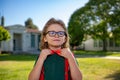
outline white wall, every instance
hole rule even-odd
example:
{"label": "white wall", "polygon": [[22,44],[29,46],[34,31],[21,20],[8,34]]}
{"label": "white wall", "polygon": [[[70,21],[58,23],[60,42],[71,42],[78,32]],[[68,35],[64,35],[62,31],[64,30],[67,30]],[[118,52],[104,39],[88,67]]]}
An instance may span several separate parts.
{"label": "white wall", "polygon": [[[89,39],[85,41],[84,44],[85,50],[100,51],[103,50],[103,47],[99,47],[99,41],[97,41],[98,45],[96,48],[94,45],[94,40],[93,39]],[[114,47],[116,46],[110,47],[108,42],[107,49],[109,51],[116,51],[114,50],[119,51],[120,51],[120,47]]]}

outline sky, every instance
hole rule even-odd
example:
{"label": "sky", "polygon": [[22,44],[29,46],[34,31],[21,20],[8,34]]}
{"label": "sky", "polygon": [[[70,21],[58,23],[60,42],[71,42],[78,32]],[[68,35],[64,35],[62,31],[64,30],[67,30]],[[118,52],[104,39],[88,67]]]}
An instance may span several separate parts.
{"label": "sky", "polygon": [[3,16],[5,17],[5,26],[15,25],[16,24],[20,24],[24,26],[25,25],[25,21],[29,18],[31,18],[32,19],[34,24],[37,26],[38,26],[39,30],[42,30],[45,24],[49,19],[53,17],[53,18],[60,19],[64,21],[66,26],[68,26],[68,24],[70,17],[74,12],[75,11],[80,8],[84,6],[88,1],[89,0],[0,0],[0,17]]}

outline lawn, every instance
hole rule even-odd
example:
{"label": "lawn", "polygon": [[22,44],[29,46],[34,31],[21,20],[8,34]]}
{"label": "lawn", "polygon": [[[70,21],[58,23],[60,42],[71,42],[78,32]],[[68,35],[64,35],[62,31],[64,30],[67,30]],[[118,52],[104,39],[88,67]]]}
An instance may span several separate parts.
{"label": "lawn", "polygon": [[91,57],[96,56],[101,56],[99,57],[104,56],[119,56],[120,58],[120,52],[109,52],[97,51],[74,51],[72,52],[76,55],[80,55],[78,56],[85,57],[83,56],[88,57],[93,56]]}
{"label": "lawn", "polygon": [[77,58],[80,68],[83,74],[83,80],[120,80],[120,60],[112,60],[108,59],[96,58]]}
{"label": "lawn", "polygon": [[38,56],[34,55],[13,55],[3,54],[5,55],[0,55],[0,80],[28,80],[27,77],[28,79],[28,75],[34,64],[35,58]]}
{"label": "lawn", "polygon": [[[99,58],[89,58],[84,56],[84,57],[77,58],[78,64],[79,62],[79,67],[83,75],[83,80],[120,80],[120,60],[114,60]],[[33,67],[35,60],[37,56],[38,55],[15,55],[7,54],[4,54],[0,55],[0,80],[27,80],[29,72],[30,72]],[[78,56],[78,53],[77,54]]]}

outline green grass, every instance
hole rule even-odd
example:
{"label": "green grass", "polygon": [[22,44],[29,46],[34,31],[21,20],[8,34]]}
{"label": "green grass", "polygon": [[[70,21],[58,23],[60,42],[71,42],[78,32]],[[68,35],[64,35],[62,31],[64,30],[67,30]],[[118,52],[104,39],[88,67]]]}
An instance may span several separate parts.
{"label": "green grass", "polygon": [[[91,58],[86,57],[82,58],[77,58],[78,64],[79,62],[79,67],[83,75],[83,80],[120,80],[120,60],[114,60],[99,58]],[[31,70],[33,67],[35,60],[37,56],[38,55],[13,55],[7,54],[3,54],[1,55],[0,56],[0,80],[26,80],[28,79],[28,75]]]}
{"label": "green grass", "polygon": [[31,70],[33,67],[35,60],[37,56],[38,55],[13,55],[7,54],[4,54],[0,55],[0,80],[28,80],[28,75]]}
{"label": "green grass", "polygon": [[75,55],[79,55],[83,57],[86,56],[84,57],[93,56],[91,57],[96,56],[119,56],[120,58],[120,52],[109,52],[97,51],[73,51]]}
{"label": "green grass", "polygon": [[83,75],[83,80],[120,80],[120,60],[112,60],[108,59],[96,58],[77,58],[80,68],[81,71]]}

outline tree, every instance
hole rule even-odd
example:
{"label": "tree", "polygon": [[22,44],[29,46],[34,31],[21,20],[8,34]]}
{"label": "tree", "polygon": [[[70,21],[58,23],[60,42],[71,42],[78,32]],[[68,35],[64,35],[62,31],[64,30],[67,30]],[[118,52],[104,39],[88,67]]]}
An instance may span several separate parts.
{"label": "tree", "polygon": [[[107,51],[107,47],[106,49],[107,45],[106,47],[107,42],[106,40],[110,38],[110,34],[112,33],[113,35],[114,30],[120,26],[120,23],[117,21],[120,21],[120,14],[119,16],[120,9],[120,5],[119,7],[120,3],[120,0],[99,0],[93,1],[95,0],[91,0],[85,5],[88,6],[90,8],[89,11],[90,12],[92,12],[89,14],[92,14],[91,17],[94,17],[94,20],[90,20],[95,24],[96,24],[97,27],[96,30],[92,31],[91,32],[90,30],[90,34],[92,34],[93,37],[97,37],[96,36],[103,41],[103,51]],[[96,27],[94,25],[93,24],[92,28]],[[99,38],[97,35],[99,32]],[[115,34],[111,37],[113,37],[117,34]],[[91,33],[92,32],[94,32],[94,34]],[[98,31],[103,30],[100,32]],[[97,30],[97,32],[95,31]],[[120,31],[119,32],[120,34]]]}
{"label": "tree", "polygon": [[31,18],[28,18],[25,22],[25,27],[28,28],[34,29],[38,29],[38,27],[37,26],[33,24],[33,22]]}
{"label": "tree", "polygon": [[[106,51],[107,50],[106,45],[107,40],[106,42],[106,40],[111,37],[110,34],[112,33],[113,35],[112,37],[115,38],[115,34],[116,35],[120,34],[119,28],[120,26],[120,14],[119,16],[120,12],[120,0],[89,0],[89,2],[83,7],[79,9],[73,13],[69,23],[68,30],[69,28],[71,33],[71,30],[77,30],[75,29],[74,29],[75,27],[73,26],[78,26],[80,27],[76,27],[78,28],[82,30],[82,33],[80,30],[78,34],[89,35],[93,38],[95,39],[99,39],[103,41],[103,51]],[[76,36],[75,31],[72,33],[69,34],[74,34],[74,36]],[[119,38],[120,40],[120,38],[117,37],[119,36],[116,36],[117,42]],[[75,23],[77,20],[79,24],[75,24]],[[70,27],[74,27],[73,29]],[[116,33],[117,32],[119,33]]]}
{"label": "tree", "polygon": [[[10,34],[4,27],[0,26],[0,50],[1,48],[1,41],[9,40],[11,36],[10,35]],[[0,52],[1,54],[1,49]]]}
{"label": "tree", "polygon": [[120,25],[119,27],[113,30],[113,37],[117,44],[120,44]]}
{"label": "tree", "polygon": [[83,7],[77,10],[72,14],[68,24],[68,31],[70,35],[71,39],[70,44],[73,46],[77,46],[81,44],[84,39],[84,35],[86,35],[87,29],[87,28],[90,24],[90,20],[88,19],[90,18],[89,15],[84,14],[87,12],[84,12],[88,9],[87,8]]}

